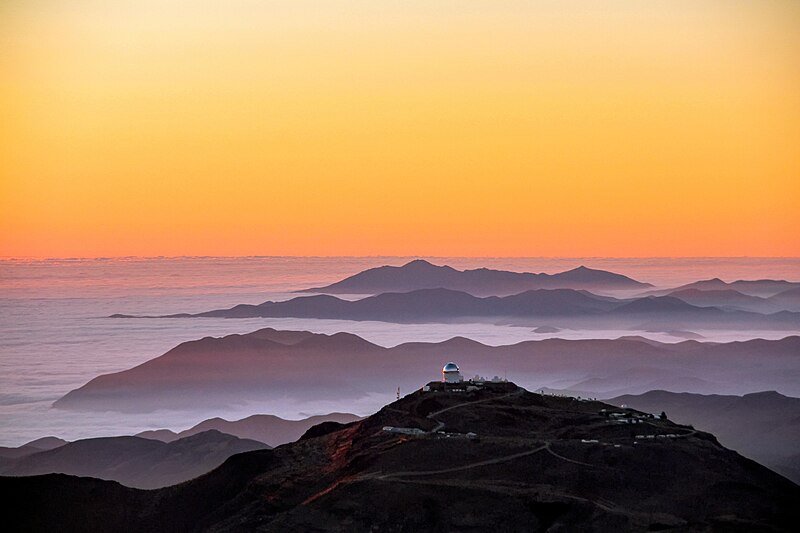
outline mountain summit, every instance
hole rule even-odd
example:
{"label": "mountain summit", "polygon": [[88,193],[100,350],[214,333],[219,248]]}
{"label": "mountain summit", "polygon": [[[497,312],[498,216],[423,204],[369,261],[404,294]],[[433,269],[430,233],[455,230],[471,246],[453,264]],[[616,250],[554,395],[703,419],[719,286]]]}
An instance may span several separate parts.
{"label": "mountain summit", "polygon": [[314,292],[336,294],[377,294],[385,292],[407,292],[420,289],[442,288],[467,292],[476,296],[509,295],[533,289],[544,289],[566,288],[603,291],[610,290],[631,290],[642,289],[653,286],[616,273],[593,269],[583,266],[556,274],[517,272],[481,268],[460,271],[448,266],[439,266],[418,258],[402,266],[382,266],[366,270],[327,286],[307,289],[299,292]]}
{"label": "mountain summit", "polygon": [[597,402],[530,393],[510,383],[496,382],[474,387],[460,384],[445,390],[439,382],[396,401],[364,420],[345,425],[330,423],[314,427],[297,443],[236,455],[216,470],[187,483],[157,491],[139,491],[92,479],[52,475],[29,478],[0,478],[7,505],[4,523],[13,530],[108,531],[173,530],[258,531],[653,531],[786,531],[800,519],[800,486],[720,445],[712,435],[644,413]]}

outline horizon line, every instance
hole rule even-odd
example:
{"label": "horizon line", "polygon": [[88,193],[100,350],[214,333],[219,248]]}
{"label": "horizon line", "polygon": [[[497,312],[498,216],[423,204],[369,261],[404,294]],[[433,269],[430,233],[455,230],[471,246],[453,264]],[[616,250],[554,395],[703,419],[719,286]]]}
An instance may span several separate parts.
{"label": "horizon line", "polygon": [[168,260],[191,259],[445,259],[508,259],[561,260],[578,259],[628,260],[705,259],[715,260],[736,259],[793,260],[800,260],[800,256],[717,255],[713,256],[682,255],[666,256],[604,256],[600,255],[572,256],[545,255],[539,256],[508,255],[393,255],[378,254],[374,255],[118,255],[78,256],[0,256],[0,262],[43,261],[74,261],[125,260]]}

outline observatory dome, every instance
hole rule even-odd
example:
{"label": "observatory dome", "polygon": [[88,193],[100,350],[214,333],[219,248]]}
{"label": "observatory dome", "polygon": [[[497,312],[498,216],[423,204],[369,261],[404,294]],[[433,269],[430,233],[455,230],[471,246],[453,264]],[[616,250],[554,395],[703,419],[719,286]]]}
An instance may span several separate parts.
{"label": "observatory dome", "polygon": [[445,364],[442,370],[442,381],[448,383],[459,383],[463,381],[458,365],[453,362],[449,362]]}

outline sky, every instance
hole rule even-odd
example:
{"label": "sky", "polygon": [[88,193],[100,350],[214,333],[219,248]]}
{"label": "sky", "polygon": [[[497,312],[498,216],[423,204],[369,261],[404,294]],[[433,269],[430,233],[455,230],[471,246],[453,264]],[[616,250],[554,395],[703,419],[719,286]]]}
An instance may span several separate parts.
{"label": "sky", "polygon": [[792,0],[553,1],[199,0],[6,0],[0,3],[0,257],[55,257],[221,255],[676,256],[800,256],[800,3]]}

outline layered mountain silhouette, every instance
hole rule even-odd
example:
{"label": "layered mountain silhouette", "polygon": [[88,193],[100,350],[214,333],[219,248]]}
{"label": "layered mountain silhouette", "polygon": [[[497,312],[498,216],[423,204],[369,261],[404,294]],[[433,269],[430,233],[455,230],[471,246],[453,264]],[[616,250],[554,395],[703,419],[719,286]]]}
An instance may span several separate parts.
{"label": "layered mountain silhouette", "polygon": [[186,430],[177,433],[169,430],[152,430],[143,432],[136,435],[138,437],[153,439],[165,442],[170,442],[210,430],[214,430],[244,439],[250,439],[264,443],[272,447],[295,441],[313,426],[326,422],[332,422],[344,424],[360,420],[359,416],[347,413],[332,413],[324,415],[318,415],[299,420],[288,420],[272,415],[261,414],[250,416],[240,420],[230,421],[220,418],[214,418],[206,420]]}
{"label": "layered mountain silhouette", "polygon": [[34,440],[17,447],[0,447],[0,460],[5,459],[15,459],[43,451],[50,450],[67,444],[67,441],[53,436],[49,436]]}
{"label": "layered mountain silhouette", "polygon": [[126,486],[150,489],[171,485],[194,478],[219,466],[229,457],[238,453],[269,448],[266,444],[253,440],[243,439],[214,430],[208,430],[168,443],[137,437],[109,437],[85,439],[67,443],[55,448],[24,456],[4,465],[0,473],[9,476],[29,476],[53,473],[60,473],[118,481]]}
{"label": "layered mountain silhouette", "polygon": [[716,307],[726,310],[752,311],[762,313],[774,313],[782,311],[800,311],[800,289],[792,289],[767,297],[751,296],[732,289],[712,289],[706,290],[694,288],[684,288],[669,292],[667,296],[678,298],[695,306]]}
{"label": "layered mountain silhouette", "polygon": [[677,287],[669,289],[651,291],[645,294],[658,296],[667,295],[679,291],[691,290],[710,291],[718,291],[731,290],[746,295],[764,298],[768,298],[787,291],[795,289],[800,289],[800,282],[792,282],[784,280],[739,280],[731,282],[726,282],[718,278],[714,278],[707,280],[702,280]]}
{"label": "layered mountain silhouette", "polygon": [[[352,301],[328,295],[305,296],[277,302],[270,301],[257,305],[241,304],[234,307],[195,314],[168,315],[162,318],[220,317],[225,318],[301,318],[381,321],[399,323],[462,322],[485,322],[535,325],[545,319],[549,324],[564,327],[595,329],[639,329],[678,330],[687,328],[726,329],[755,328],[800,331],[800,314],[784,311],[766,315],[752,312],[695,306],[675,296],[649,296],[631,300],[622,300],[571,289],[539,289],[508,296],[477,297],[465,292],[440,288],[417,290],[405,293],[385,293]],[[118,315],[112,318],[132,318],[127,315]]]}
{"label": "layered mountain silhouette", "polygon": [[624,395],[606,401],[616,405],[624,404],[637,409],[653,412],[666,411],[671,419],[710,431],[718,437],[721,443],[771,468],[800,484],[800,398],[788,397],[773,391],[749,394],[742,396],[720,395],[704,395],[654,390],[641,395]]}
{"label": "layered mountain silhouette", "polygon": [[717,307],[732,310],[743,310],[760,312],[765,313],[776,312],[782,310],[781,306],[772,304],[769,300],[770,299],[747,295],[732,289],[709,290],[693,289],[681,289],[670,292],[668,296],[680,299],[692,305],[707,307]]}
{"label": "layered mountain silhouette", "polygon": [[463,392],[415,392],[356,423],[344,426],[331,422],[312,428],[302,440],[276,448],[235,455],[214,471],[181,485],[155,491],[139,491],[111,482],[60,475],[0,479],[5,504],[4,525],[11,530],[40,531],[187,531],[191,530],[238,531],[655,531],[790,531],[800,521],[800,486],[720,445],[711,434],[602,403],[532,394],[506,382],[490,388]]}
{"label": "layered mountain silhouette", "polygon": [[[182,343],[165,354],[128,370],[100,376],[56,401],[54,407],[69,409],[136,411],[224,406],[249,401],[259,402],[330,399],[353,400],[370,395],[393,395],[397,386],[406,391],[439,376],[443,361],[456,360],[469,375],[480,374],[490,376],[501,372],[532,388],[551,386],[561,388],[591,378],[608,378],[647,368],[647,378],[630,379],[627,388],[613,389],[616,394],[645,392],[638,387],[657,378],[660,388],[693,392],[738,394],[768,389],[800,395],[800,337],[792,336],[778,341],[757,340],[717,344],[688,341],[666,344],[639,338],[584,340],[547,339],[493,347],[460,337],[437,343],[413,342],[386,349],[349,333],[327,335],[304,332],[285,332],[267,328],[245,335],[231,335]],[[684,389],[686,377],[701,377],[703,382]]]}
{"label": "layered mountain silhouette", "polygon": [[768,298],[771,303],[784,309],[797,311],[800,310],[800,287],[787,290],[774,295]]}
{"label": "layered mountain silhouette", "polygon": [[555,274],[514,272],[481,268],[461,271],[448,266],[437,266],[427,261],[418,259],[401,266],[383,266],[366,270],[327,286],[306,289],[299,292],[315,292],[333,294],[375,294],[387,292],[405,292],[430,288],[442,288],[460,291],[480,296],[516,294],[527,290],[545,288],[551,289],[560,288],[585,289],[602,291],[611,290],[634,290],[653,286],[616,273],[579,266],[571,270]]}
{"label": "layered mountain silhouette", "polygon": [[575,316],[592,315],[611,310],[620,302],[614,299],[599,297],[589,293],[570,289],[536,290],[503,297],[477,297],[464,292],[439,288],[418,290],[406,293],[385,293],[354,301],[345,300],[326,295],[302,297],[280,302],[268,302],[258,305],[238,305],[230,309],[206,312],[191,316],[236,318],[255,317],[283,317],[326,318],[356,320],[376,320],[392,322],[418,322],[480,318],[547,316]]}
{"label": "layered mountain silhouette", "polygon": [[0,473],[14,464],[16,460],[40,452],[53,449],[64,445],[68,441],[52,436],[48,436],[24,444],[18,447],[0,447]]}

